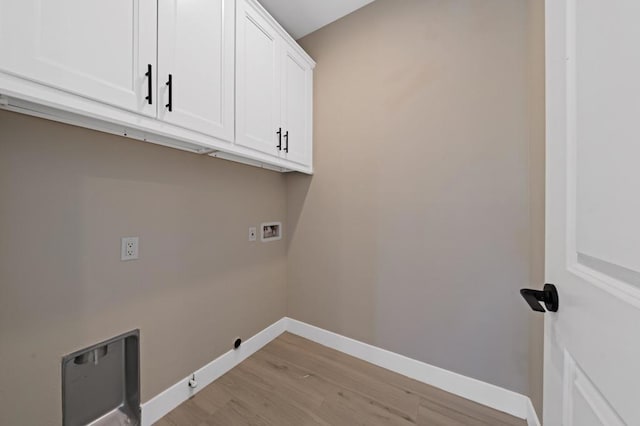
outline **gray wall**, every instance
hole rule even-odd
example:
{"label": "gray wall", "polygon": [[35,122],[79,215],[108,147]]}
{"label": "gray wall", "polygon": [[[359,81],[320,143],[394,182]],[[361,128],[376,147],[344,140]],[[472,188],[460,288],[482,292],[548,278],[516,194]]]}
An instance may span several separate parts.
{"label": "gray wall", "polygon": [[[60,360],[63,355],[134,328],[141,328],[142,398],[144,402],[229,349],[235,336],[249,337],[286,315],[286,254],[284,241],[265,244],[248,242],[248,226],[271,220],[286,220],[286,197],[284,177],[280,174],[39,119],[0,111],[0,318],[0,425],[58,425],[61,418]],[[120,262],[120,236],[140,236],[140,261]]]}
{"label": "gray wall", "polygon": [[[529,63],[528,63],[530,130],[529,159],[530,225],[530,246],[531,250],[530,267],[530,281],[532,286],[540,288],[545,278],[544,262],[545,258],[545,43],[544,0],[528,0],[529,8],[529,23],[528,27],[529,41]],[[529,352],[530,362],[529,367],[530,387],[529,394],[541,418],[542,410],[543,366],[544,316],[537,313],[530,312],[530,345]]]}
{"label": "gray wall", "polygon": [[289,246],[288,251],[288,310],[291,317],[448,369],[529,395],[532,374],[542,376],[538,366],[531,364],[530,353],[538,342],[528,309],[517,293],[520,287],[541,285],[531,279],[540,275],[539,246],[543,235],[541,202],[543,129],[540,117],[539,77],[530,68],[541,61],[539,7],[524,1],[500,0],[380,0],[300,40],[303,46],[318,63],[315,73],[315,176],[288,175]]}

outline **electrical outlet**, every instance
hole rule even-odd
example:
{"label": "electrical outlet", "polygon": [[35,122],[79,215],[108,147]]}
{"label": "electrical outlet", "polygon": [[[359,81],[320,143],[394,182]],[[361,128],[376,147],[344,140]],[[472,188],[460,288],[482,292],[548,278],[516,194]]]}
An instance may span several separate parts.
{"label": "electrical outlet", "polygon": [[138,259],[139,247],[139,237],[123,237],[121,240],[121,260],[124,261],[130,260],[134,260]]}
{"label": "electrical outlet", "polygon": [[255,227],[250,227],[249,230],[249,241],[253,242],[257,240],[257,228]]}

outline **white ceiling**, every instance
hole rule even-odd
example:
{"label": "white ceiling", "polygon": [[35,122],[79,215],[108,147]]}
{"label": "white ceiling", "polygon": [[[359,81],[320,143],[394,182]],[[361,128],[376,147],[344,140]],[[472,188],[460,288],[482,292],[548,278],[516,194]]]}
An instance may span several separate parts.
{"label": "white ceiling", "polygon": [[259,0],[260,2],[279,23],[292,35],[294,39],[298,39],[372,2],[374,0]]}

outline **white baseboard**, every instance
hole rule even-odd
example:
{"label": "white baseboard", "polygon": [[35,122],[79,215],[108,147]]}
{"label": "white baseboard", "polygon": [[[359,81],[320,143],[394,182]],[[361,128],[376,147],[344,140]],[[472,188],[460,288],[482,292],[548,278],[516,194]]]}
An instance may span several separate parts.
{"label": "white baseboard", "polygon": [[527,418],[526,416],[527,424],[529,426],[541,426],[541,423],[531,400],[528,398],[527,413]]}
{"label": "white baseboard", "polygon": [[149,401],[142,406],[142,426],[150,426],[173,409],[247,358],[281,334],[286,331],[397,373],[441,389],[464,398],[526,420],[529,426],[541,426],[530,399],[524,395],[484,382],[424,363],[350,338],[292,319],[285,317],[246,341],[238,350],[231,350],[194,373],[199,386],[195,389],[188,388],[189,375]]}
{"label": "white baseboard", "polygon": [[194,373],[199,386],[194,389],[189,387],[188,382],[193,376],[189,375],[142,405],[142,426],[150,426],[189,398],[240,363],[286,331],[287,319],[283,318],[247,340],[236,350],[231,350],[220,356]]}
{"label": "white baseboard", "polygon": [[292,319],[288,319],[287,331],[315,342],[363,360],[386,369],[441,389],[451,393],[522,419],[528,419],[528,410],[529,398],[521,394],[484,382],[427,364],[353,339]]}

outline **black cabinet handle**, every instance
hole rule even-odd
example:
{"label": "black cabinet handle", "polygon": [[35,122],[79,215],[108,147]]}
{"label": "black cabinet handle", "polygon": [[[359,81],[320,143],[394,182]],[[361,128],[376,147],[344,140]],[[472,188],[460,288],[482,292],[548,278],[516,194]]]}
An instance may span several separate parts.
{"label": "black cabinet handle", "polygon": [[285,146],[284,150],[287,154],[288,153],[289,147],[289,133],[287,130],[284,136],[285,140]]}
{"label": "black cabinet handle", "polygon": [[545,284],[542,291],[529,289],[521,289],[520,292],[525,300],[534,311],[541,312],[546,312],[539,302],[544,302],[546,309],[551,312],[557,312],[559,305],[559,299],[556,287],[552,284]]}
{"label": "black cabinet handle", "polygon": [[166,84],[168,87],[168,103],[165,105],[171,113],[172,109],[172,74],[168,74],[168,82],[167,80]]}
{"label": "black cabinet handle", "polygon": [[282,150],[282,130],[280,127],[277,132],[276,132],[278,136],[278,144],[277,146],[278,150]]}
{"label": "black cabinet handle", "polygon": [[148,84],[148,94],[145,98],[150,106],[152,103],[152,65],[148,64],[147,72],[145,74],[148,80],[147,82]]}

